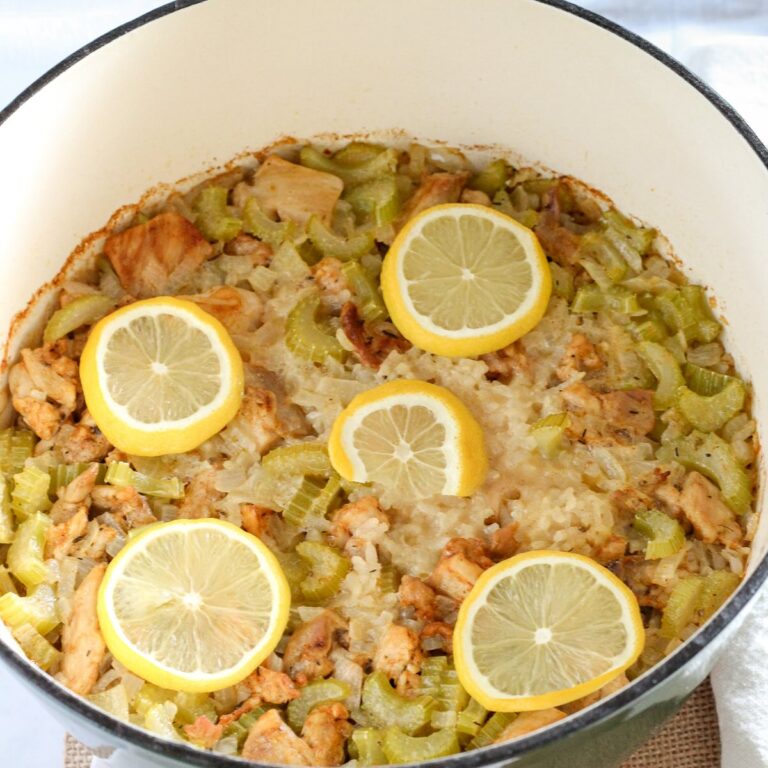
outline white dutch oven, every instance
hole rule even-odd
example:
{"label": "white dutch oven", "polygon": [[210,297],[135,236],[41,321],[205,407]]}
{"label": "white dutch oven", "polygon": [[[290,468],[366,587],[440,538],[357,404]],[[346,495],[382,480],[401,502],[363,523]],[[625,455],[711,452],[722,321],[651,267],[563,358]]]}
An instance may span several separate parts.
{"label": "white dutch oven", "polygon": [[[619,207],[662,229],[693,277],[712,287],[727,323],[728,342],[754,387],[756,417],[768,425],[768,321],[762,298],[768,294],[764,249],[768,239],[768,154],[736,114],[689,73],[648,44],[596,16],[555,0],[388,0],[210,0],[198,3],[180,0],[119,29],[65,61],[0,113],[0,329],[5,329],[42,283],[52,279],[70,252],[88,234],[101,228],[119,206],[136,201],[149,187],[207,169],[247,149],[256,150],[286,134],[305,139],[324,131],[341,134],[397,130],[424,140],[439,139],[455,145],[495,144],[511,148],[521,157],[585,180],[613,198]],[[768,574],[768,514],[755,543],[749,578],[722,611],[684,647],[616,696],[542,732],[513,743],[443,760],[463,768],[484,765],[609,768],[636,747],[703,679],[748,608],[749,601]],[[129,756],[123,765],[186,765],[219,766],[241,764],[161,739],[114,720],[67,692],[0,640],[0,657],[42,697],[70,729],[90,744],[119,746]],[[11,360],[46,304],[42,300],[21,326],[8,351]],[[0,413],[7,410],[3,368],[0,374]]]}

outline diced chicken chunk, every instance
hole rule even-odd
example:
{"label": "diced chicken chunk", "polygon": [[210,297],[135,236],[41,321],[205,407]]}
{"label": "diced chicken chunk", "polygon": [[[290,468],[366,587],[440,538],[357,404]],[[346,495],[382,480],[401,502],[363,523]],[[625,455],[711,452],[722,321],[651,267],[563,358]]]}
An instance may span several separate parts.
{"label": "diced chicken chunk", "polygon": [[401,580],[398,591],[398,597],[400,604],[404,607],[412,607],[417,619],[429,622],[434,620],[437,615],[436,595],[433,589],[418,578],[408,575],[404,575]]}
{"label": "diced chicken chunk", "polygon": [[262,302],[254,292],[230,286],[220,286],[210,290],[206,293],[182,297],[197,304],[200,308],[217,318],[227,329],[232,334],[242,334],[254,331],[261,325],[263,309]]}
{"label": "diced chicken chunk", "polygon": [[178,213],[171,212],[161,214],[144,223],[129,228],[108,238],[103,248],[125,291],[136,298],[145,298],[171,293],[183,285],[192,274],[212,253],[212,246],[194,225]]}
{"label": "diced chicken chunk", "polygon": [[110,451],[112,446],[96,425],[89,412],[85,411],[77,424],[63,423],[54,438],[54,450],[65,463],[88,463],[102,461]]}
{"label": "diced chicken chunk", "polygon": [[284,765],[298,765],[311,766],[314,762],[314,754],[310,748],[282,719],[277,710],[271,708],[261,716],[252,726],[244,743],[242,753],[243,758],[260,763]]}
{"label": "diced chicken chunk", "polygon": [[107,485],[98,485],[93,490],[91,496],[93,505],[98,509],[110,512],[120,523],[126,531],[158,521],[145,499],[133,487],[122,487]]}
{"label": "diced chicken chunk", "polygon": [[61,665],[60,678],[63,684],[79,695],[89,694],[99,675],[99,668],[106,651],[106,647],[100,631],[97,616],[97,594],[106,568],[104,564],[96,566],[89,572],[75,592],[73,597],[70,615],[64,623],[62,634],[62,647],[63,653]]}
{"label": "diced chicken chunk", "polygon": [[283,657],[283,663],[291,678],[300,685],[317,678],[329,675],[335,667],[329,656],[332,649],[335,634],[346,626],[344,621],[333,611],[325,610],[322,614],[299,626],[288,641]]}
{"label": "diced chicken chunk", "polygon": [[87,513],[90,502],[90,494],[94,488],[98,473],[99,467],[94,464],[79,475],[69,484],[60,488],[53,489],[59,497],[51,509],[50,516],[54,525],[64,522],[80,511]]}
{"label": "diced chicken chunk", "polygon": [[554,189],[546,193],[543,207],[534,230],[547,256],[563,267],[574,264],[580,240],[578,235],[561,224],[561,208],[557,190]]}
{"label": "diced chicken chunk", "polygon": [[490,551],[493,556],[498,559],[504,559],[513,555],[517,552],[519,545],[517,538],[517,533],[520,526],[516,521],[513,521],[493,532],[490,537]]}
{"label": "diced chicken chunk", "polygon": [[565,713],[558,709],[553,708],[545,710],[522,712],[504,729],[494,743],[500,743],[516,739],[545,727],[561,720],[567,716]]}
{"label": "diced chicken chunk", "polygon": [[343,190],[343,182],[335,175],[304,167],[287,161],[273,154],[267,158],[255,174],[252,187],[249,191],[251,196],[256,198],[261,208],[270,216],[277,214],[282,221],[288,219],[304,225],[313,214],[317,215],[326,223],[330,222],[333,210]]}
{"label": "diced chicken chunk", "polygon": [[259,505],[245,503],[240,505],[240,509],[243,529],[260,538],[268,529],[270,519],[275,513],[273,509]]}
{"label": "diced chicken chunk", "polygon": [[398,228],[403,226],[406,222],[428,208],[441,204],[458,202],[463,189],[469,177],[469,173],[463,172],[456,174],[440,172],[426,176],[409,200],[405,204],[403,211],[398,220]]}
{"label": "diced chicken chunk", "polygon": [[88,515],[86,506],[82,506],[74,515],[63,522],[52,526],[48,529],[45,553],[46,557],[58,560],[68,555],[75,541],[84,534],[88,525]]}
{"label": "diced chicken chunk", "polygon": [[185,519],[193,519],[213,517],[218,517],[218,513],[214,510],[213,504],[222,498],[224,494],[216,489],[215,485],[216,477],[216,470],[210,469],[201,472],[194,476],[185,488],[184,498],[179,503],[178,507],[179,511],[178,516]]}
{"label": "diced chicken chunk", "polygon": [[531,377],[531,363],[522,344],[519,340],[500,350],[480,356],[481,360],[489,367],[485,375],[487,379],[507,384],[515,378],[521,377],[530,381]]}
{"label": "diced chicken chunk", "polygon": [[590,372],[602,369],[604,364],[594,345],[583,333],[578,332],[573,334],[565,353],[556,371],[556,375],[560,381],[565,381],[578,372]]}
{"label": "diced chicken chunk", "polygon": [[373,496],[366,496],[356,501],[347,503],[341,507],[333,514],[330,535],[334,544],[343,548],[350,538],[360,536],[365,539],[366,530],[379,531],[384,526],[389,527],[389,518],[381,508],[377,498]]}
{"label": "diced chicken chunk", "polygon": [[631,390],[602,393],[596,392],[582,382],[577,382],[564,389],[562,394],[565,405],[571,415],[571,425],[567,431],[569,438],[591,444],[631,443],[648,434],[655,426],[655,413],[653,407],[653,394],[651,390]]}
{"label": "diced chicken chunk", "polygon": [[444,548],[439,561],[429,579],[430,585],[440,592],[459,602],[467,596],[482,572],[492,564],[491,560],[486,556],[482,542],[476,539],[464,539],[456,538],[449,541]]}
{"label": "diced chicken chunk", "polygon": [[307,717],[302,729],[302,737],[313,753],[315,766],[340,766],[344,761],[344,749],[345,743],[352,733],[352,726],[349,720],[349,712],[343,703],[331,703],[313,708]]}
{"label": "diced chicken chunk", "polygon": [[744,536],[732,510],[725,504],[718,488],[700,473],[693,471],[686,477],[680,497],[680,505],[684,514],[693,526],[697,538],[706,543],[720,542],[729,547],[738,547]]}
{"label": "diced chicken chunk", "polygon": [[423,659],[419,639],[415,632],[403,626],[391,624],[384,632],[379,642],[373,661],[374,669],[383,671],[389,679],[394,681],[399,693],[405,694],[414,689],[418,683],[418,677]]}
{"label": "diced chicken chunk", "polygon": [[383,330],[372,324],[366,324],[361,317],[356,305],[352,302],[346,302],[342,308],[340,318],[341,326],[343,331],[361,362],[367,367],[377,370],[392,351],[405,351],[410,348],[410,343],[401,337],[395,334],[394,329]]}
{"label": "diced chicken chunk", "polygon": [[215,724],[209,720],[206,716],[200,716],[191,724],[185,725],[183,729],[187,737],[191,742],[204,749],[210,749],[222,738],[224,727],[222,724]]}

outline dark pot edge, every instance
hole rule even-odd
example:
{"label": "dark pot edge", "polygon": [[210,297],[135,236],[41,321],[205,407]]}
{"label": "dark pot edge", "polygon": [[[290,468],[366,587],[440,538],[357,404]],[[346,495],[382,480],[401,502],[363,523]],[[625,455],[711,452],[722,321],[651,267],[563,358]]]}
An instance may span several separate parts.
{"label": "dark pot edge", "polygon": [[[425,763],[435,767],[461,764],[463,768],[479,768],[490,763],[512,760],[606,718],[648,693],[652,688],[683,667],[720,634],[743,609],[768,579],[768,556],[766,556],[726,606],[678,651],[660,663],[623,692],[543,731],[507,744],[502,744]],[[185,744],[176,744],[157,737],[145,730],[114,719],[82,698],[64,689],[49,676],[23,659],[4,643],[0,643],[0,658],[47,696],[75,712],[104,733],[133,743],[144,750],[204,768],[222,768],[228,765],[254,765],[253,762],[206,752]],[[540,3],[568,13],[614,34],[648,54],[667,67],[698,91],[726,118],[747,143],[768,171],[768,150],[744,120],[728,102],[678,61],[648,41],[607,18],[563,0],[534,0]],[[205,0],[174,0],[108,32],[74,52],[45,73],[0,111],[0,126],[29,99],[58,76],[96,50],[141,26],[174,12],[199,4]]]}

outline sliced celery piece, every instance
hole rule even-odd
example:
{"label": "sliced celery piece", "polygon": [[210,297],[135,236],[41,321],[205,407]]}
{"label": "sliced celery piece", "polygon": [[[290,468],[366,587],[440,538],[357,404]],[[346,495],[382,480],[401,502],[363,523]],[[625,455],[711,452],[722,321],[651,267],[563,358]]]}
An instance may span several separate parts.
{"label": "sliced celery piece", "polygon": [[373,720],[378,727],[396,726],[407,734],[413,734],[418,732],[428,725],[435,702],[428,695],[410,699],[401,696],[392,688],[386,675],[383,671],[379,670],[368,676],[363,686],[362,699],[362,708]]}
{"label": "sliced celery piece", "polygon": [[[55,493],[63,487],[68,485],[84,472],[90,468],[93,464],[81,463],[73,464],[59,464],[49,469],[49,473],[51,477],[51,481],[50,492]],[[107,464],[99,464],[96,482],[98,484],[104,484],[107,470]]]}
{"label": "sliced celery piece", "polygon": [[693,469],[703,474],[718,485],[724,500],[736,513],[741,514],[748,510],[751,500],[751,485],[748,473],[736,456],[731,445],[715,434],[711,433],[707,434],[694,430],[691,434],[672,440],[661,446],[657,452],[657,459],[664,461],[676,461],[689,469]]}
{"label": "sliced celery piece", "polygon": [[364,161],[354,163],[330,157],[311,145],[305,145],[300,151],[300,162],[303,166],[335,175],[342,179],[345,185],[355,185],[370,181],[386,175],[395,173],[398,159],[398,154],[397,150],[390,148],[368,157]]}
{"label": "sliced celery piece", "polygon": [[400,198],[396,178],[392,176],[383,176],[361,184],[350,189],[344,193],[344,199],[351,204],[356,215],[363,221],[368,222],[376,226],[381,226],[391,223],[396,217],[400,210]]}
{"label": "sliced celery piece", "polygon": [[297,544],[295,548],[298,555],[306,561],[309,567],[309,572],[300,585],[303,596],[309,603],[319,603],[335,595],[351,566],[349,559],[340,554],[335,548],[316,542],[305,541]]}
{"label": "sliced celery piece", "polygon": [[217,718],[217,712],[212,697],[207,693],[198,693],[179,691],[175,696],[173,700],[177,708],[175,720],[177,724],[192,724],[199,716],[205,716],[214,723]]}
{"label": "sliced celery piece", "polygon": [[676,397],[676,407],[689,423],[695,428],[704,432],[711,432],[716,431],[723,427],[727,422],[741,411],[744,405],[746,393],[744,385],[737,379],[731,379],[720,392],[709,396],[700,395],[685,386],[679,388]]}
{"label": "sliced celery piece", "polygon": [[574,279],[572,273],[554,262],[549,262],[548,265],[550,269],[552,277],[552,287],[553,293],[569,302],[573,300],[575,294]]}
{"label": "sliced celery piece", "polygon": [[660,632],[661,636],[670,639],[679,638],[686,627],[696,619],[696,610],[700,600],[704,582],[701,577],[690,577],[681,580],[674,586],[663,611]]}
{"label": "sliced celery piece", "polygon": [[52,587],[48,584],[43,583],[30,590],[25,598],[11,592],[7,592],[0,597],[0,617],[10,628],[15,629],[25,624],[29,624],[44,636],[59,625],[61,621],[56,604],[56,595]]}
{"label": "sliced celery piece", "polygon": [[184,485],[180,478],[176,477],[156,478],[134,470],[126,462],[113,462],[108,465],[105,477],[105,483],[121,487],[132,487],[140,493],[150,496],[172,499],[180,499],[184,497]]}
{"label": "sliced celery piece", "polygon": [[702,623],[714,614],[738,587],[741,581],[740,577],[731,571],[713,571],[704,578],[697,605],[697,612]]}
{"label": "sliced celery piece", "polygon": [[317,316],[320,306],[320,298],[318,294],[310,294],[301,299],[289,313],[286,324],[285,341],[289,349],[299,357],[319,363],[323,363],[329,357],[342,361],[347,354],[330,327],[318,320]]}
{"label": "sliced celery piece", "polygon": [[304,477],[299,487],[283,512],[284,519],[297,527],[304,527],[308,525],[312,518],[323,518],[332,508],[341,493],[341,485],[337,476],[334,474],[327,480],[315,477]]}
{"label": "sliced celery piece", "polygon": [[4,475],[0,474],[0,544],[8,544],[12,542],[14,535],[14,517],[11,506],[10,485]]}
{"label": "sliced celery piece", "polygon": [[428,736],[410,736],[397,727],[390,727],[384,732],[383,750],[390,764],[418,763],[454,754],[461,751],[455,729],[448,728],[436,731]]}
{"label": "sliced celery piece", "polygon": [[395,566],[388,564],[384,564],[381,568],[379,576],[377,581],[379,590],[385,594],[397,593],[400,583],[400,574]]}
{"label": "sliced celery piece", "polygon": [[224,187],[210,186],[202,189],[193,205],[193,209],[197,215],[195,221],[196,225],[207,239],[225,242],[235,237],[240,233],[243,223],[241,219],[232,215],[227,205],[228,190]]}
{"label": "sliced celery piece", "polygon": [[732,381],[740,381],[739,379],[707,369],[691,363],[686,363],[684,367],[684,373],[687,384],[690,389],[697,394],[708,397],[718,394]]}
{"label": "sliced celery piece", "polygon": [[48,577],[48,570],[43,559],[47,532],[51,524],[50,518],[42,512],[37,512],[32,514],[19,525],[14,539],[7,552],[7,565],[11,573],[29,589],[43,583]]}
{"label": "sliced celery piece", "polygon": [[228,723],[225,727],[223,733],[224,736],[236,736],[239,749],[242,748],[251,727],[256,721],[266,711],[260,707],[258,707],[244,714],[239,718]]}
{"label": "sliced celery piece", "polygon": [[9,593],[18,594],[18,591],[16,585],[10,575],[7,566],[3,565],[0,565],[0,595],[4,595]]}
{"label": "sliced celery piece", "polygon": [[114,298],[99,294],[90,294],[75,298],[65,306],[53,313],[44,330],[43,337],[44,343],[52,343],[84,325],[91,325],[113,310],[115,306]]}
{"label": "sliced celery piece", "polygon": [[574,313],[585,313],[609,310],[622,314],[635,314],[642,311],[637,295],[628,289],[618,286],[605,290],[594,284],[588,284],[579,288],[573,300],[571,308]]}
{"label": "sliced celery piece", "polygon": [[488,716],[488,710],[473,698],[469,702],[466,706],[459,714],[457,720],[456,729],[458,733],[471,738],[476,736]]}
{"label": "sliced celery piece", "polygon": [[85,696],[91,703],[115,717],[125,722],[129,722],[129,704],[127,692],[123,684],[118,684],[104,691]]}
{"label": "sliced celery piece", "polygon": [[326,444],[322,443],[299,443],[289,446],[282,446],[274,449],[265,455],[262,460],[262,467],[274,477],[282,477],[296,475],[329,476],[332,471]]}
{"label": "sliced celery piece", "polygon": [[668,557],[680,551],[685,543],[685,535],[684,531],[678,522],[659,510],[649,509],[636,514],[633,521],[633,527],[648,539],[644,556],[647,560]]}
{"label": "sliced celery piece", "polygon": [[540,453],[545,458],[553,458],[561,451],[563,434],[570,425],[570,419],[567,413],[554,413],[540,419],[531,426],[531,434],[534,438]]}
{"label": "sliced celery piece", "polygon": [[648,366],[657,381],[657,386],[654,395],[653,405],[656,410],[665,410],[674,405],[678,389],[685,383],[678,363],[670,351],[655,342],[643,341],[638,344],[637,351]]}
{"label": "sliced celery piece", "polygon": [[300,696],[290,702],[287,707],[287,716],[288,724],[299,734],[308,715],[314,707],[329,703],[344,701],[351,693],[351,687],[348,683],[331,678],[315,680],[304,686],[301,690]]}
{"label": "sliced celery piece", "polygon": [[62,655],[48,640],[29,624],[25,624],[13,630],[13,635],[26,656],[46,672],[59,663]]}
{"label": "sliced celery piece", "polygon": [[284,242],[293,240],[295,232],[295,225],[293,221],[278,222],[271,219],[261,210],[256,199],[252,197],[246,202],[243,212],[243,226],[245,231],[271,246],[276,251]]}
{"label": "sliced celery piece", "polygon": [[0,473],[11,475],[21,472],[24,467],[26,459],[32,456],[36,440],[34,434],[27,430],[9,428],[0,431]]}
{"label": "sliced celery piece", "polygon": [[358,305],[363,321],[372,322],[383,319],[388,315],[377,281],[371,276],[359,262],[351,261],[342,265],[342,271],[345,276]]}
{"label": "sliced celery piece", "polygon": [[510,165],[503,159],[497,159],[489,164],[471,178],[468,184],[468,188],[479,190],[487,194],[491,199],[501,189],[503,188],[510,172]]}
{"label": "sliced celery piece", "polygon": [[49,472],[30,465],[14,476],[14,483],[11,495],[11,507],[17,519],[21,521],[25,520],[33,513],[46,511],[50,509],[52,505],[49,495],[51,480]]}
{"label": "sliced celery piece", "polygon": [[508,725],[517,717],[517,713],[507,712],[495,712],[487,721],[469,743],[466,748],[469,750],[484,747],[494,743]]}
{"label": "sliced celery piece", "polygon": [[359,258],[370,251],[374,245],[374,236],[370,233],[365,233],[346,238],[335,234],[322,223],[318,216],[314,215],[309,219],[307,226],[307,232],[309,239],[322,255],[326,257],[332,257],[345,262]]}
{"label": "sliced celery piece", "polygon": [[353,731],[351,736],[350,753],[355,752],[353,756],[359,764],[366,766],[378,766],[387,764],[388,759],[384,752],[382,747],[383,739],[383,734],[379,729],[366,727],[356,727]]}

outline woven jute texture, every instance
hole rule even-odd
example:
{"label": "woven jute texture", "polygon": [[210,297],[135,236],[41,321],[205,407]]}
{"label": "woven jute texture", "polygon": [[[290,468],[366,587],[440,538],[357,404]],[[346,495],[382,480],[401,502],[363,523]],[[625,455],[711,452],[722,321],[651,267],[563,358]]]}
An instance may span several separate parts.
{"label": "woven jute texture", "polygon": [[[720,740],[714,698],[707,680],[691,697],[678,714],[650,741],[629,760],[621,768],[720,768]],[[65,768],[90,768],[94,753],[68,735],[65,747]]]}

